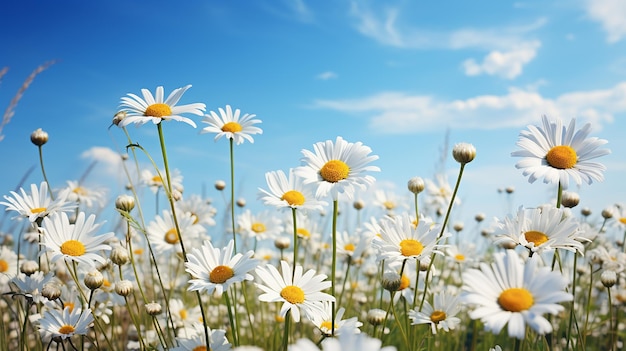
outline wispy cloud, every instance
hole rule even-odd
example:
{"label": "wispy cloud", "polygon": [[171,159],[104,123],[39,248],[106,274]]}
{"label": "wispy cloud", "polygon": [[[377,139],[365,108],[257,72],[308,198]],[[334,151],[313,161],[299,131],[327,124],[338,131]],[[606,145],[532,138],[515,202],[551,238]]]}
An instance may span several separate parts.
{"label": "wispy cloud", "polygon": [[109,148],[105,147],[94,146],[86,150],[81,154],[81,158],[86,159],[93,161],[97,161],[99,164],[103,164],[106,167],[102,167],[106,170],[111,174],[118,174],[119,170],[118,166],[121,165],[122,160],[120,154]]}
{"label": "wispy cloud", "polygon": [[411,95],[400,92],[385,92],[361,98],[337,100],[316,100],[314,107],[349,113],[355,113],[368,117],[370,129],[386,133],[423,133],[448,127],[458,129],[479,129],[484,130],[506,128],[518,128],[537,121],[543,115],[559,117],[567,119],[572,118],[590,122],[599,127],[614,120],[615,114],[626,112],[626,81],[611,88],[600,90],[569,92],[553,98],[548,98],[531,89],[511,88],[505,95],[481,95],[465,99],[447,100],[428,95]]}
{"label": "wispy cloud", "polygon": [[537,39],[528,39],[529,34],[548,23],[545,18],[540,18],[526,25],[491,28],[460,28],[448,31],[437,31],[414,27],[401,23],[401,6],[388,6],[382,9],[373,10],[362,3],[352,2],[350,13],[355,20],[354,25],[357,30],[365,36],[373,39],[383,45],[409,49],[430,49],[451,50],[478,49],[488,52],[479,64],[475,58],[468,58],[463,64],[466,74],[471,76],[483,74],[494,75],[509,79],[514,78],[521,74],[524,66],[534,59],[541,44]]}
{"label": "wispy cloud", "polygon": [[335,79],[339,76],[334,72],[330,71],[326,71],[322,73],[321,73],[316,76],[316,79],[321,80],[326,80]]}
{"label": "wispy cloud", "polygon": [[614,43],[619,41],[626,36],[626,1],[622,0],[585,0],[585,9],[588,15],[591,19],[600,23],[607,34],[607,42]]}

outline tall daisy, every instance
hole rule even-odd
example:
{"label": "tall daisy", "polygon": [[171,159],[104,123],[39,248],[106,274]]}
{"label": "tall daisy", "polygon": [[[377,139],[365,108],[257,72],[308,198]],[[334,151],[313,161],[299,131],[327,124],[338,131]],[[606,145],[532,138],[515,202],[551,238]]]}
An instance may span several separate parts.
{"label": "tall daisy", "polygon": [[377,155],[370,155],[372,149],[359,142],[350,144],[341,137],[337,137],[335,142],[328,140],[324,142],[319,142],[314,145],[314,152],[307,150],[302,150],[303,156],[302,161],[304,165],[295,169],[296,174],[303,177],[305,184],[317,184],[316,197],[321,198],[329,195],[336,201],[340,193],[344,193],[350,199],[354,197],[355,187],[363,190],[374,183],[375,178],[365,172],[380,171],[379,167],[368,165],[369,163],[378,159]]}
{"label": "tall daisy", "polygon": [[579,185],[584,181],[590,185],[593,180],[602,181],[604,177],[605,166],[592,160],[610,153],[609,149],[599,149],[609,141],[595,137],[588,137],[591,130],[591,124],[587,123],[579,130],[575,130],[575,119],[572,119],[567,128],[559,118],[551,122],[547,117],[542,116],[543,128],[530,125],[527,130],[521,131],[517,144],[522,150],[514,151],[510,155],[523,158],[515,164],[516,168],[523,170],[523,176],[529,176],[529,182],[532,183],[538,179],[543,178],[544,183],[561,184],[563,188],[568,188],[570,176]]}
{"label": "tall daisy", "polygon": [[525,334],[526,324],[539,335],[550,333],[553,329],[551,323],[542,315],[546,313],[555,315],[565,308],[558,303],[572,300],[572,294],[565,291],[569,281],[558,272],[554,272],[547,266],[538,267],[539,258],[535,256],[524,263],[515,251],[507,249],[505,253],[496,253],[492,264],[480,263],[480,269],[470,269],[463,274],[463,292],[460,299],[470,306],[469,316],[473,319],[480,319],[487,329],[495,334],[499,334],[502,328],[508,323],[508,335],[522,340]]}
{"label": "tall daisy", "polygon": [[214,248],[211,242],[206,240],[200,249],[194,247],[187,257],[188,260],[185,264],[186,270],[193,278],[189,280],[189,290],[205,291],[210,294],[212,293],[217,297],[221,297],[222,293],[227,290],[232,284],[246,280],[252,280],[253,276],[249,272],[258,266],[259,260],[251,258],[255,253],[251,250],[244,254],[238,253],[233,256],[233,249],[234,243],[231,239],[227,246],[220,251],[218,248]]}
{"label": "tall daisy", "polygon": [[94,320],[90,309],[82,310],[77,308],[71,309],[69,307],[65,307],[63,311],[55,310],[50,310],[45,312],[43,317],[39,322],[39,330],[43,337],[60,338],[64,340],[74,335],[86,335],[90,329],[90,325]]}
{"label": "tall daisy", "polygon": [[302,178],[294,174],[293,169],[290,169],[288,178],[282,170],[267,172],[265,176],[269,191],[259,188],[259,198],[267,205],[276,207],[280,209],[289,209],[287,208],[306,210],[322,210],[328,202],[317,200],[314,195],[313,190],[310,186],[304,185]]}
{"label": "tall daisy", "polygon": [[497,229],[494,233],[496,236],[496,242],[508,241],[525,247],[532,253],[538,252],[540,253],[546,250],[562,249],[583,252],[584,248],[583,244],[578,240],[580,237],[578,229],[579,225],[574,217],[569,217],[565,215],[565,210],[549,206],[526,209],[521,206],[515,218],[506,217],[503,221],[496,223]]}
{"label": "tall daisy", "polygon": [[74,224],[71,224],[68,217],[65,213],[56,214],[50,217],[44,218],[42,228],[44,232],[42,245],[49,254],[49,259],[52,263],[62,258],[66,261],[72,261],[94,267],[96,261],[102,264],[106,263],[106,257],[102,252],[111,250],[111,247],[104,242],[114,237],[114,233],[110,232],[98,235],[95,234],[102,224],[94,224],[96,215],[92,214],[86,218],[85,212],[80,212],[77,216]]}
{"label": "tall daisy", "polygon": [[262,134],[262,130],[254,125],[262,122],[260,119],[254,119],[257,115],[245,113],[242,117],[240,110],[236,109],[234,113],[230,105],[227,105],[225,110],[219,107],[219,115],[213,111],[205,115],[202,122],[209,125],[202,129],[201,133],[216,133],[215,140],[216,141],[223,137],[231,139],[237,144],[241,144],[246,140],[253,144],[254,140],[251,135],[258,134]]}
{"label": "tall daisy", "polygon": [[[322,351],[342,351],[347,350],[370,351],[397,351],[396,347],[392,346],[382,346],[382,341],[379,339],[371,337],[363,333],[342,333],[336,338],[328,338],[323,340],[322,345]],[[289,346],[289,351],[319,351],[319,349],[310,339],[300,339],[294,344]]]}
{"label": "tall daisy", "polygon": [[290,311],[291,315],[295,322],[299,322],[301,313],[303,313],[307,319],[312,320],[320,315],[326,315],[322,302],[327,301],[335,301],[334,297],[322,291],[330,287],[331,282],[324,280],[328,277],[323,274],[316,275],[315,270],[309,270],[303,274],[303,267],[298,264],[293,272],[287,261],[281,261],[282,275],[274,266],[268,265],[256,269],[257,274],[263,283],[256,286],[264,292],[259,297],[259,301],[270,302],[283,302],[279,315],[283,317]]}
{"label": "tall daisy", "polygon": [[319,314],[314,315],[312,322],[320,331],[324,336],[328,337],[332,335],[339,335],[342,333],[361,333],[359,328],[363,325],[358,320],[356,316],[348,319],[343,319],[345,308],[339,308],[336,315],[335,326],[335,330],[333,334],[332,329],[332,323],[331,319],[332,311],[332,306],[330,302],[323,302],[323,307],[326,312],[325,315]]}
{"label": "tall daisy", "polygon": [[46,182],[42,182],[38,188],[36,184],[31,184],[31,195],[27,194],[23,188],[20,188],[20,194],[13,191],[10,192],[13,197],[3,196],[7,202],[0,202],[0,204],[7,206],[6,211],[14,211],[18,212],[19,216],[28,218],[30,222],[34,222],[39,219],[56,212],[72,211],[78,204],[67,201],[67,193],[60,193],[58,197],[54,200],[49,196],[48,185]]}
{"label": "tall daisy", "polygon": [[460,311],[460,307],[458,298],[446,292],[442,292],[434,294],[434,304],[432,305],[427,301],[425,300],[421,310],[411,310],[407,313],[412,325],[423,324],[430,324],[433,334],[442,329],[447,332],[454,329],[460,324],[461,320],[455,315]]}
{"label": "tall daisy", "polygon": [[244,238],[255,238],[256,240],[273,239],[283,232],[283,226],[281,220],[267,211],[263,211],[257,214],[252,214],[251,210],[245,210],[238,218],[238,230]]}
{"label": "tall daisy", "polygon": [[405,211],[402,215],[394,217],[386,217],[379,222],[381,229],[380,236],[375,236],[372,242],[372,246],[378,251],[378,260],[388,260],[391,262],[401,262],[406,259],[416,259],[421,261],[428,258],[434,252],[439,253],[438,236],[441,229],[440,225],[431,225],[428,223],[421,223],[415,226],[409,215]]}
{"label": "tall daisy", "polygon": [[192,120],[180,115],[187,113],[202,116],[205,110],[205,103],[195,103],[183,105],[177,105],[182,96],[192,85],[190,85],[173,90],[168,97],[164,101],[164,90],[162,86],[157,87],[155,96],[147,89],[141,89],[143,98],[131,93],[121,99],[119,112],[126,113],[125,117],[118,124],[119,127],[124,127],[132,123],[138,126],[150,122],[156,125],[164,121],[173,120],[187,123],[195,128],[196,124]]}

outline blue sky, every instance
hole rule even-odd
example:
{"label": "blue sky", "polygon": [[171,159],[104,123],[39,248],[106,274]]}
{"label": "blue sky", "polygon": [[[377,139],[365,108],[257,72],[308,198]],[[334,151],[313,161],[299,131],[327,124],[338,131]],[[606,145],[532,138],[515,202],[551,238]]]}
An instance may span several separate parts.
{"label": "blue sky", "polygon": [[[594,125],[593,135],[608,140],[612,154],[601,159],[608,169],[605,182],[570,189],[581,193],[581,206],[588,206],[597,214],[606,206],[626,200],[626,140],[626,4],[620,0],[496,1],[317,1],[295,0],[255,1],[66,1],[50,2],[28,0],[5,3],[0,14],[0,67],[9,67],[0,84],[0,106],[3,110],[32,70],[51,59],[57,62],[37,77],[19,103],[12,121],[2,129],[0,191],[6,195],[38,161],[37,151],[28,138],[33,129],[44,128],[51,136],[44,150],[49,179],[54,187],[79,178],[94,159],[99,161],[85,182],[111,188],[111,198],[123,190],[114,153],[126,144],[120,129],[107,129],[123,95],[162,85],[168,91],[192,83],[181,103],[205,102],[209,111],[228,104],[259,117],[264,134],[255,136],[255,143],[235,147],[237,193],[254,204],[258,187],[265,187],[264,172],[299,166],[302,149],[312,149],[313,143],[341,136],[351,142],[361,141],[380,157],[377,187],[406,195],[406,181],[413,176],[434,177],[447,132],[450,146],[462,141],[474,144],[479,156],[469,165],[459,193],[464,202],[458,210],[459,219],[482,211],[490,217],[503,215],[503,197],[496,189],[514,186],[513,205],[535,206],[549,200],[556,190],[542,183],[528,184],[510,156],[520,131],[530,124],[540,124],[541,114]],[[183,171],[185,190],[214,197],[213,181],[228,178],[228,144],[181,123],[167,123],[164,128],[172,167]],[[155,126],[129,127],[133,139],[159,158]],[[453,182],[458,166],[450,156],[444,165]],[[38,167],[27,177],[27,183],[41,181]]]}

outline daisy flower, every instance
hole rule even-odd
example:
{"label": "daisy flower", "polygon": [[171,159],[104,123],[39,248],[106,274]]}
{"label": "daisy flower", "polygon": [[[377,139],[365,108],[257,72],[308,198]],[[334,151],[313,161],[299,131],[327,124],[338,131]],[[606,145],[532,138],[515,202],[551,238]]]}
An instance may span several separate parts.
{"label": "daisy flower", "polygon": [[232,349],[232,345],[228,341],[226,337],[226,331],[219,329],[208,329],[209,337],[209,346],[207,349],[204,331],[204,325],[200,323],[194,323],[195,328],[187,328],[185,332],[189,332],[190,329],[194,332],[193,335],[187,336],[177,336],[176,339],[178,346],[169,349],[173,351],[189,351],[200,350],[223,351],[227,351]]}
{"label": "daisy flower", "polygon": [[260,193],[258,198],[263,201],[265,205],[273,206],[280,209],[285,209],[289,208],[307,210],[322,210],[327,204],[327,202],[317,200],[314,195],[312,188],[303,184],[303,180],[300,176],[295,175],[293,169],[290,169],[288,178],[282,170],[267,172],[265,176],[269,191],[259,188]]}
{"label": "daisy flower", "polygon": [[94,189],[84,186],[80,185],[78,181],[67,181],[67,187],[60,191],[67,192],[67,199],[73,202],[77,202],[84,205],[89,208],[93,207],[95,205],[102,206],[104,202],[104,198],[106,193],[105,190],[99,189]]}
{"label": "daisy flower", "polygon": [[[180,253],[182,250],[176,226],[171,212],[167,210],[163,210],[162,215],[157,215],[148,225],[146,229],[150,242],[153,246],[155,251],[161,254]],[[200,235],[205,232],[205,228],[198,224],[194,224],[195,219],[190,213],[184,212],[177,215],[179,229],[182,237],[187,245],[191,245]]]}
{"label": "daisy flower", "polygon": [[74,224],[70,224],[67,214],[63,212],[43,219],[42,228],[44,232],[42,245],[45,249],[41,254],[45,252],[50,252],[49,258],[50,262],[55,262],[60,259],[82,263],[90,266],[95,267],[94,261],[104,264],[107,260],[101,251],[110,251],[111,247],[104,242],[114,237],[114,233],[110,232],[96,236],[95,234],[102,224],[94,224],[96,215],[92,214],[86,218],[85,212],[80,212],[75,220]]}
{"label": "daisy flower", "polygon": [[12,279],[15,275],[19,273],[17,266],[18,258],[16,253],[5,245],[1,246],[0,247],[0,293],[5,291],[8,287],[8,281]]}
{"label": "daisy flower", "polygon": [[20,188],[21,195],[13,191],[10,192],[13,197],[3,196],[7,202],[0,202],[0,204],[7,206],[6,211],[16,211],[20,216],[28,218],[31,223],[52,213],[59,212],[69,211],[78,206],[74,203],[67,202],[67,194],[60,193],[56,200],[52,200],[49,195],[48,186],[46,182],[42,182],[38,188],[35,184],[31,184],[31,195],[27,194],[23,188]]}
{"label": "daisy flower", "polygon": [[240,110],[236,108],[234,115],[230,105],[226,105],[226,110],[219,108],[219,116],[215,111],[210,111],[210,114],[205,114],[202,122],[209,125],[203,128],[201,133],[217,133],[214,140],[216,141],[223,137],[233,140],[237,145],[241,144],[246,140],[253,144],[254,140],[251,135],[258,134],[262,134],[262,130],[254,125],[262,121],[258,119],[254,119],[255,114],[245,114],[240,117]]}
{"label": "daisy flower", "polygon": [[332,334],[332,302],[323,302],[323,307],[326,314],[316,314],[312,320],[312,323],[327,337],[334,335],[339,335],[344,332],[349,333],[361,333],[359,328],[363,325],[358,320],[356,316],[348,319],[342,319],[345,312],[345,308],[338,308],[335,319],[335,332]]}
{"label": "daisy flower", "polygon": [[233,257],[234,241],[230,240],[227,246],[220,251],[218,248],[214,248],[211,242],[206,240],[200,249],[194,247],[187,256],[188,262],[185,263],[186,270],[193,278],[189,280],[189,291],[204,291],[217,297],[221,297],[222,293],[227,290],[232,284],[246,280],[252,280],[253,276],[247,272],[249,272],[258,266],[259,261],[252,258],[254,251],[250,250],[245,254],[237,253]]}
{"label": "daisy flower", "polygon": [[611,153],[608,149],[598,148],[609,141],[595,137],[588,138],[592,125],[588,123],[579,130],[575,131],[575,119],[572,119],[568,127],[563,126],[563,122],[559,119],[550,122],[547,117],[542,116],[543,128],[530,125],[527,130],[521,131],[516,145],[523,149],[510,153],[514,157],[523,157],[515,164],[516,168],[523,170],[523,175],[528,177],[531,184],[539,178],[543,178],[544,183],[561,184],[564,189],[568,188],[570,176],[580,186],[583,180],[590,185],[593,180],[602,181],[604,177],[605,166],[591,160]]}
{"label": "daisy flower", "polygon": [[434,295],[434,306],[427,301],[424,301],[421,311],[415,310],[409,310],[408,315],[412,325],[423,324],[431,324],[432,334],[436,334],[438,330],[442,329],[447,332],[454,329],[460,324],[461,320],[456,315],[460,310],[459,301],[457,297],[444,292],[439,292]]}
{"label": "daisy flower", "polygon": [[[437,173],[434,180],[428,179],[425,180],[426,199],[426,206],[436,211],[445,210],[448,206],[452,198],[453,190],[445,174]],[[454,201],[455,206],[462,204],[460,200],[457,196]]]}
{"label": "daisy flower", "polygon": [[375,236],[372,242],[372,246],[378,250],[378,260],[402,261],[406,259],[413,259],[422,260],[429,257],[432,252],[440,253],[437,249],[438,236],[441,228],[441,225],[431,225],[428,223],[421,223],[416,227],[406,211],[400,216],[392,217],[386,217],[378,223],[381,227],[380,236]]}
{"label": "daisy flower", "polygon": [[496,236],[496,242],[510,241],[523,246],[533,253],[538,252],[540,253],[546,250],[561,249],[583,252],[584,248],[582,243],[578,240],[578,222],[572,217],[568,217],[564,215],[564,210],[559,208],[548,206],[529,209],[520,208],[515,218],[506,217],[503,222],[496,223],[497,228],[494,233]]}
{"label": "daisy flower", "polygon": [[340,193],[345,193],[349,199],[353,199],[355,188],[363,190],[376,181],[372,175],[366,175],[365,172],[380,171],[378,167],[367,164],[378,159],[377,155],[370,155],[371,149],[360,142],[350,143],[338,136],[335,142],[328,140],[324,142],[319,142],[314,145],[314,152],[307,150],[302,150],[303,156],[302,161],[304,165],[295,169],[295,173],[303,178],[305,184],[317,184],[316,197],[320,199],[329,195],[336,201]]}
{"label": "daisy flower", "polygon": [[[327,338],[322,343],[322,351],[343,351],[348,350],[371,351],[397,351],[396,347],[392,346],[381,347],[383,342],[380,339],[374,338],[362,333],[342,333],[336,338]],[[310,339],[299,339],[296,343],[289,346],[288,351],[321,351]]]}
{"label": "daisy flower", "polygon": [[283,227],[280,219],[266,211],[253,215],[250,210],[245,210],[238,218],[237,222],[239,231],[244,238],[255,238],[258,240],[269,239],[273,239],[283,232]]}
{"label": "daisy flower", "polygon": [[[152,192],[156,194],[157,192],[167,184],[167,179],[160,176],[159,173],[154,174],[149,170],[146,169],[141,172],[140,176],[142,184],[148,186]],[[182,180],[183,182],[183,177],[179,169],[173,169],[170,175],[170,179],[172,184],[172,190],[176,190],[182,193],[183,189]],[[160,171],[160,174],[165,178],[165,171]]]}
{"label": "daisy flower", "polygon": [[527,325],[537,333],[541,335],[552,332],[553,328],[550,322],[541,315],[545,313],[556,314],[565,309],[558,303],[572,300],[572,294],[565,291],[569,281],[558,272],[553,272],[548,266],[538,267],[539,257],[532,257],[525,264],[514,250],[507,250],[494,255],[495,262],[490,265],[484,263],[480,263],[480,269],[470,269],[463,274],[463,290],[460,300],[472,307],[469,316],[473,319],[480,319],[487,329],[495,334],[499,334],[502,328],[508,323],[508,335],[523,340]]}
{"label": "daisy flower", "polygon": [[334,297],[322,291],[330,287],[332,282],[325,280],[327,276],[323,274],[316,275],[314,270],[308,270],[304,275],[302,266],[296,265],[292,280],[292,270],[289,264],[285,261],[281,261],[282,276],[275,267],[268,265],[256,268],[256,272],[264,284],[256,284],[264,293],[259,296],[259,300],[265,302],[283,302],[279,315],[283,318],[289,310],[294,321],[299,323],[301,312],[310,320],[317,318],[316,315],[325,315],[325,311],[321,302],[328,301],[335,301]]}
{"label": "daisy flower", "polygon": [[60,338],[64,340],[74,335],[86,335],[90,329],[90,325],[94,320],[90,309],[83,310],[75,308],[71,310],[71,309],[67,307],[62,310],[64,311],[54,310],[45,311],[43,318],[39,322],[39,330],[43,337]]}
{"label": "daisy flower", "polygon": [[214,226],[216,223],[214,217],[217,211],[211,204],[210,200],[204,199],[200,196],[196,194],[192,194],[191,196],[176,202],[175,204],[177,211],[184,212],[188,212],[194,219],[194,224],[201,224],[209,226]]}
{"label": "daisy flower", "polygon": [[54,273],[50,272],[45,274],[41,271],[37,271],[30,275],[20,273],[13,277],[10,282],[14,284],[17,289],[19,294],[23,294],[28,299],[35,303],[44,303],[50,301],[42,295],[40,294],[45,284],[49,283],[54,277]]}
{"label": "daisy flower", "polygon": [[201,103],[196,103],[184,105],[177,105],[181,97],[192,85],[190,85],[173,90],[164,102],[164,90],[162,86],[156,87],[156,93],[154,97],[148,89],[142,89],[143,99],[135,94],[129,93],[126,97],[122,97],[118,113],[123,112],[127,114],[118,124],[119,127],[124,127],[134,122],[138,126],[151,122],[156,125],[160,123],[164,120],[173,120],[187,123],[195,128],[196,124],[190,119],[179,115],[186,113],[202,116],[205,110],[205,104]]}

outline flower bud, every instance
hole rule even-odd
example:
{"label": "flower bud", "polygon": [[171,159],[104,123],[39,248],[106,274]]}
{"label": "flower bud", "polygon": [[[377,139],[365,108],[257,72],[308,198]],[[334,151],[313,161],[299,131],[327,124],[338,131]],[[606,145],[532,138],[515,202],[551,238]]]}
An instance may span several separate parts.
{"label": "flower bud", "polygon": [[603,285],[607,288],[609,288],[615,285],[617,281],[617,275],[615,271],[611,270],[604,270],[601,275],[601,281]]}
{"label": "flower bud", "polygon": [[149,315],[154,316],[160,314],[162,310],[162,308],[160,304],[156,302],[146,303],[145,306],[146,311]]}
{"label": "flower bud", "polygon": [[611,208],[607,208],[603,210],[602,210],[601,214],[604,219],[609,219],[613,217],[613,210]]}
{"label": "flower bud", "polygon": [[126,116],[127,115],[126,111],[118,111],[114,116],[112,120],[112,123],[117,126]]}
{"label": "flower bud", "polygon": [[85,285],[91,290],[95,290],[99,288],[103,285],[104,281],[104,277],[100,271],[96,270],[92,270],[85,275],[84,280]]}
{"label": "flower bud", "polygon": [[39,270],[39,266],[37,262],[31,260],[27,260],[22,263],[20,267],[20,271],[24,274],[28,276],[29,276],[38,271]]}
{"label": "flower bud", "polygon": [[482,222],[485,218],[486,217],[484,213],[479,213],[477,214],[476,214],[474,218],[476,221],[477,222]]}
{"label": "flower bud", "polygon": [[377,326],[383,323],[385,319],[386,313],[384,310],[375,308],[377,309],[372,309],[368,311],[367,316],[366,318],[369,323],[374,326]]}
{"label": "flower bud", "polygon": [[364,203],[362,200],[356,200],[355,202],[354,200],[353,207],[357,210],[359,210],[363,209],[365,204]]}
{"label": "flower bud", "polygon": [[115,290],[118,295],[126,297],[126,296],[130,295],[133,291],[133,285],[131,281],[127,280],[121,280],[115,284]]}
{"label": "flower bud", "polygon": [[561,203],[564,207],[568,208],[572,208],[578,205],[580,201],[580,198],[578,194],[574,192],[564,191],[562,194]]}
{"label": "flower bud", "polygon": [[217,180],[214,185],[217,190],[220,191],[224,190],[226,186],[226,183],[222,180]]}
{"label": "flower bud", "polygon": [[236,205],[239,207],[245,207],[246,203],[246,200],[243,198],[239,198],[238,200],[237,198]]}
{"label": "flower bud", "polygon": [[135,199],[133,196],[124,194],[119,196],[118,196],[115,201],[115,205],[118,210],[126,212],[130,212],[135,206]]}
{"label": "flower bud", "polygon": [[420,177],[412,177],[408,182],[407,186],[408,186],[409,191],[415,194],[417,194],[421,192],[425,189],[425,184],[424,180]]}
{"label": "flower bud", "polygon": [[463,230],[464,228],[464,224],[461,222],[456,222],[458,223],[454,223],[453,228],[456,232],[459,232]]}
{"label": "flower bud", "polygon": [[291,243],[291,242],[290,238],[282,236],[278,237],[277,237],[274,242],[275,247],[281,250],[288,249]]}
{"label": "flower bud", "polygon": [[383,274],[382,283],[383,288],[391,292],[397,291],[399,288],[401,284],[401,277],[397,272],[393,271],[388,271]]}
{"label": "flower bud", "polygon": [[585,206],[582,210],[581,208],[581,214],[585,217],[587,217],[592,214],[592,212],[590,208],[586,207]]}
{"label": "flower bud", "polygon": [[31,133],[31,134],[30,138],[32,143],[37,146],[41,146],[47,143],[48,139],[48,133],[44,131],[40,128],[38,128],[38,129]]}
{"label": "flower bud", "polygon": [[121,266],[129,262],[130,258],[128,253],[126,249],[120,246],[115,246],[111,251],[110,258],[113,263],[119,266]]}
{"label": "flower bud", "polygon": [[43,288],[41,292],[42,296],[46,297],[48,300],[53,301],[57,300],[61,295],[61,290],[59,286],[55,283],[48,283],[43,286]]}
{"label": "flower bud", "polygon": [[476,155],[476,151],[475,147],[471,144],[467,143],[460,143],[455,145],[452,152],[454,159],[461,164],[465,164],[470,162],[474,159]]}

